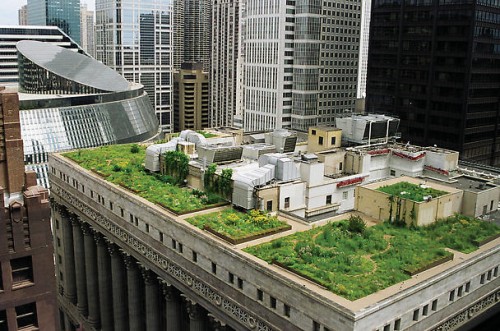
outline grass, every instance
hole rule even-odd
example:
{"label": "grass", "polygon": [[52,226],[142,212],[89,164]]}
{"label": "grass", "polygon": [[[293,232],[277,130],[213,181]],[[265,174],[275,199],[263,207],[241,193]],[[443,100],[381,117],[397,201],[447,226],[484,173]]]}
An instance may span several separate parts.
{"label": "grass", "polygon": [[[385,223],[370,227],[361,233],[349,232],[347,221],[333,223],[245,249],[245,251],[271,263],[275,261],[294,271],[311,279],[335,293],[350,300],[358,299],[410,278],[407,272],[418,270],[452,254],[443,249],[448,246],[451,237],[458,237],[449,231],[455,225],[455,231],[464,231],[463,226],[473,226],[466,231],[464,242],[476,248],[478,240],[500,233],[500,228],[467,220],[468,224],[453,219],[440,222],[434,227],[412,229]],[[442,233],[442,237],[436,237],[437,233]]]}
{"label": "grass", "polygon": [[416,202],[420,202],[424,201],[423,196],[431,196],[434,198],[447,194],[448,192],[438,190],[428,187],[423,188],[418,185],[406,182],[400,182],[391,185],[381,186],[377,190],[388,194],[392,196],[397,196],[403,198],[409,199]]}
{"label": "grass", "polygon": [[177,213],[183,213],[204,208],[222,201],[217,196],[201,194],[197,191],[186,188],[176,186],[166,182],[157,176],[146,171],[143,165],[145,157],[145,146],[139,146],[138,150],[134,153],[132,151],[136,145],[125,144],[127,145],[116,145],[104,146],[93,149],[88,149],[65,153],[63,155],[75,161],[85,168],[93,171],[104,177],[108,181],[126,188],[134,192],[138,195],[152,202],[160,205]]}
{"label": "grass", "polygon": [[237,240],[262,234],[279,229],[285,229],[289,227],[287,223],[279,220],[275,217],[269,216],[262,212],[256,210],[252,210],[247,213],[240,212],[230,208],[222,211],[202,215],[186,219],[188,222],[202,229],[207,226],[217,232],[234,240]]}

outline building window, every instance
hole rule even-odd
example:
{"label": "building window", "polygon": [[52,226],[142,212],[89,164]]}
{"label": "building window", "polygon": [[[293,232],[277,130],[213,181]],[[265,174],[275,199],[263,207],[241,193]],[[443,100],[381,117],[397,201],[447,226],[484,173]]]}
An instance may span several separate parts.
{"label": "building window", "polygon": [[147,223],[145,224],[146,228],[146,232],[149,233],[150,229],[149,223],[148,225]]}
{"label": "building window", "polygon": [[496,277],[498,276],[498,267],[495,267],[494,269],[493,276]]}
{"label": "building window", "polygon": [[110,200],[109,205],[110,210],[113,210],[113,201],[112,203]]}
{"label": "building window", "polygon": [[344,192],[343,193],[343,200],[347,200],[348,198],[348,192],[346,191]]}
{"label": "building window", "polygon": [[181,243],[179,243],[178,247],[178,251],[181,253],[183,253],[183,244]]}
{"label": "building window", "polygon": [[449,301],[454,301],[455,297],[455,290],[451,290],[453,291],[450,291],[449,296]]}
{"label": "building window", "polygon": [[339,171],[342,171],[343,169],[343,164],[341,161],[339,164]]}
{"label": "building window", "polygon": [[313,322],[313,326],[312,330],[315,331],[320,331],[320,324],[318,322],[314,321]]}
{"label": "building window", "polygon": [[460,286],[458,289],[457,296],[460,297],[462,296],[463,292],[463,286]]}
{"label": "building window", "polygon": [[164,234],[161,232],[159,232],[159,238],[160,242],[162,242],[163,244],[164,238]]}
{"label": "building window", "polygon": [[32,259],[30,256],[25,257],[11,260],[13,287],[19,286],[28,283],[33,283],[33,278]]}
{"label": "building window", "polygon": [[492,270],[489,270],[487,274],[487,280],[490,281],[492,277]]}
{"label": "building window", "polygon": [[177,243],[175,239],[172,239],[172,247],[173,249],[177,249]]}
{"label": "building window", "polygon": [[277,299],[271,296],[270,299],[270,304],[271,308],[276,309],[276,304],[277,304],[276,300]]}
{"label": "building window", "polygon": [[323,145],[323,137],[318,137],[318,143],[319,145]]}
{"label": "building window", "polygon": [[284,304],[284,314],[286,317],[290,317],[290,306],[286,304]]}
{"label": "building window", "polygon": [[266,206],[267,211],[272,211],[272,200],[268,200],[270,201],[267,201]]}
{"label": "building window", "polygon": [[438,300],[436,299],[432,301],[432,303],[431,307],[432,311],[436,311],[437,310],[437,306]]}
{"label": "building window", "polygon": [[385,325],[383,329],[383,331],[390,331],[390,325]]}
{"label": "building window", "polygon": [[312,135],[316,135],[316,130],[313,130],[311,131]]}
{"label": "building window", "polygon": [[331,145],[335,145],[336,141],[336,137],[331,137]]}
{"label": "building window", "polygon": [[230,271],[228,275],[229,282],[233,284],[234,282],[234,273],[233,275]]}
{"label": "building window", "polygon": [[413,321],[418,321],[419,317],[419,309],[415,309],[417,310],[414,310],[413,315]]}
{"label": "building window", "polygon": [[467,294],[470,290],[470,283],[471,285],[470,281],[466,283],[465,286],[465,291]]}
{"label": "building window", "polygon": [[484,284],[485,280],[485,274],[482,274],[480,277],[480,284]]}
{"label": "building window", "polygon": [[284,201],[284,208],[286,209],[290,207],[290,198],[288,197],[286,197]]}
{"label": "building window", "polygon": [[120,207],[120,211],[121,217],[124,217],[124,209]]}
{"label": "building window", "polygon": [[197,262],[197,252],[193,251],[192,254],[192,258],[193,262]]}
{"label": "building window", "polygon": [[399,318],[395,320],[394,329],[395,331],[399,331],[401,326],[401,319]]}
{"label": "building window", "polygon": [[17,325],[18,329],[29,328],[37,328],[38,326],[37,316],[36,309],[36,303],[29,303],[15,308],[16,314]]}
{"label": "building window", "polygon": [[263,301],[263,291],[261,289],[257,289],[257,298],[259,301]]}
{"label": "building window", "polygon": [[427,316],[428,314],[428,305],[425,305],[423,308],[422,316],[423,314],[423,316]]}
{"label": "building window", "polygon": [[332,195],[327,195],[326,198],[326,204],[331,204],[332,202]]}
{"label": "building window", "polygon": [[211,265],[212,267],[212,273],[216,274],[217,270],[217,266],[213,261]]}
{"label": "building window", "polygon": [[395,176],[396,174],[395,170],[390,170],[390,176]]}
{"label": "building window", "polygon": [[6,312],[5,310],[1,310],[0,313],[0,331],[8,331],[7,322],[7,317]]}
{"label": "building window", "polygon": [[243,279],[239,278],[238,279],[238,287],[239,289],[243,289]]}

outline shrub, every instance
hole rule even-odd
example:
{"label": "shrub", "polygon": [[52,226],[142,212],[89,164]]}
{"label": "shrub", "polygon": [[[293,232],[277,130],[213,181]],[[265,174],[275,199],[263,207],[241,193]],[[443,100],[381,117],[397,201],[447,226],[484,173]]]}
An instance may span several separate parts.
{"label": "shrub", "polygon": [[133,144],[130,149],[130,152],[134,154],[137,154],[139,151],[140,150],[138,145],[137,144]]}
{"label": "shrub", "polygon": [[114,164],[112,168],[112,171],[117,172],[118,172],[122,171],[122,167],[116,164]]}
{"label": "shrub", "polygon": [[365,231],[366,227],[366,224],[362,218],[358,216],[351,215],[348,221],[348,231],[352,233],[361,233],[361,234]]}

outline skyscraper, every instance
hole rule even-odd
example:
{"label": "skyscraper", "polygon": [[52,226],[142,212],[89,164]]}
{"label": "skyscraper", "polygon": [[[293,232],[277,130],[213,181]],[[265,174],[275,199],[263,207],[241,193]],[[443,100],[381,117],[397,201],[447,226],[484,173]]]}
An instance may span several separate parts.
{"label": "skyscraper", "polygon": [[213,40],[212,45],[212,61],[210,81],[211,89],[210,126],[214,127],[223,126],[241,126],[241,122],[236,124],[234,117],[238,110],[237,101],[238,64],[240,40],[240,31],[239,27],[240,21],[240,1],[236,0],[214,0],[212,6],[212,36]]}
{"label": "skyscraper", "polygon": [[367,110],[371,112],[386,112],[398,115],[401,121],[402,138],[418,145],[434,145],[459,151],[462,159],[498,166],[500,162],[500,6],[498,1],[472,0],[452,1],[395,1],[375,0],[373,4],[371,25],[367,93]]}
{"label": "skyscraper", "polygon": [[371,0],[362,0],[361,3],[362,8],[361,13],[361,27],[359,48],[360,54],[359,53],[358,74],[357,99],[366,97],[366,85],[368,62],[369,33],[370,24],[371,10]]}
{"label": "skyscraper", "polygon": [[57,26],[72,38],[76,43],[80,44],[80,0],[67,0],[63,1],[55,0],[28,0],[27,3],[28,25],[40,25]]}
{"label": "skyscraper", "polygon": [[211,0],[174,0],[174,68],[179,69],[184,62],[191,62],[203,63],[203,71],[209,71],[210,67],[210,56],[212,36],[211,24],[212,8]]}
{"label": "skyscraper", "polygon": [[87,4],[81,5],[81,14],[80,18],[81,22],[81,45],[84,50],[91,56],[95,57],[95,49],[94,16],[94,11],[88,10]]}
{"label": "skyscraper", "polygon": [[173,63],[172,22],[172,5],[170,0],[133,0],[124,2],[115,0],[96,0],[96,59],[111,67],[122,74],[127,80],[143,84],[153,103],[162,131],[169,132],[173,129],[172,104],[172,89],[173,81],[172,77]]}
{"label": "skyscraper", "polygon": [[258,0],[248,0],[245,5],[243,21],[243,96],[244,130],[251,131],[278,128],[290,128],[306,132],[311,125],[333,123],[335,114],[353,111],[355,106],[357,74],[359,51],[361,0],[335,2],[318,0],[300,1],[275,1],[264,5]]}
{"label": "skyscraper", "polygon": [[28,24],[27,15],[27,5],[23,5],[18,11],[18,21],[19,25],[26,25]]}

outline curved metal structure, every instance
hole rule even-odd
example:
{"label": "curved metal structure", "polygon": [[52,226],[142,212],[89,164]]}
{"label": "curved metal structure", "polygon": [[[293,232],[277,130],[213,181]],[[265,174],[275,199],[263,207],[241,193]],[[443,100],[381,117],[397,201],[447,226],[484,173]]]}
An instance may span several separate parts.
{"label": "curved metal structure", "polygon": [[148,95],[141,84],[129,83],[121,75],[92,58],[55,46],[45,43],[30,41],[22,41],[17,44],[19,55],[19,87],[21,132],[24,145],[24,157],[27,168],[37,172],[39,184],[48,187],[48,153],[118,143],[139,142],[153,137],[158,131],[158,121]]}

